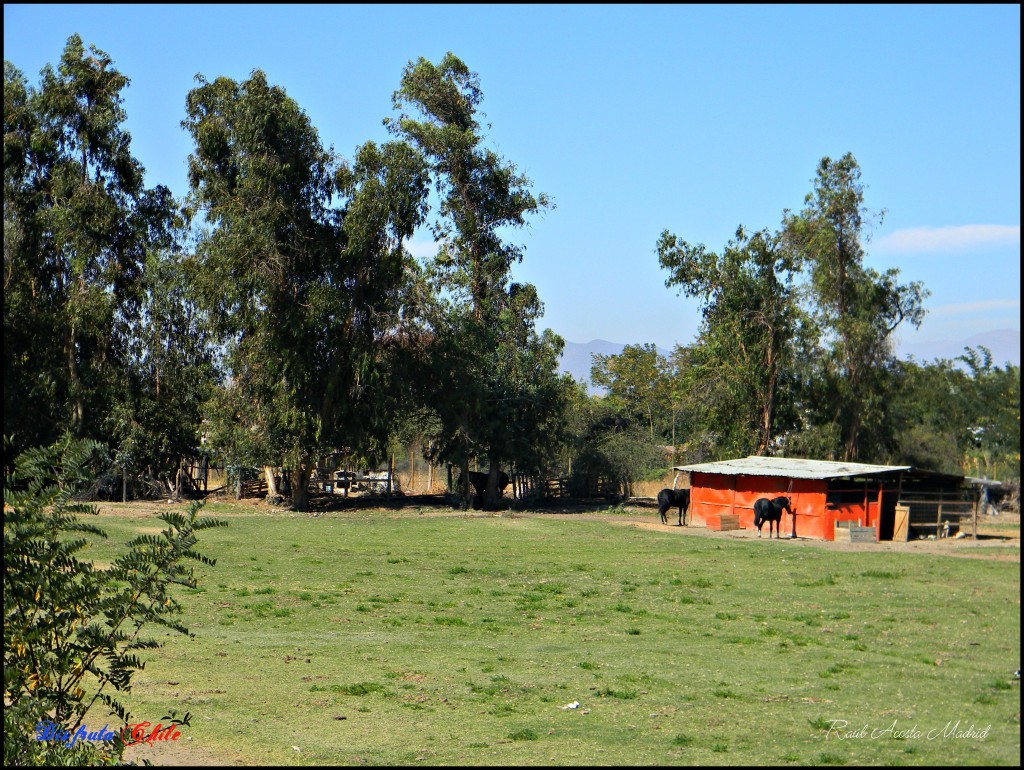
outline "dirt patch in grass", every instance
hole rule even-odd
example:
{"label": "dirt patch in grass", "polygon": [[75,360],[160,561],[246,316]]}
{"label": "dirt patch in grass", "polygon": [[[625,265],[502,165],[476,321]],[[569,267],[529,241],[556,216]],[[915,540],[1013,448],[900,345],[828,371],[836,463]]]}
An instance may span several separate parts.
{"label": "dirt patch in grass", "polygon": [[151,744],[137,744],[127,747],[123,758],[126,762],[139,763],[147,762],[155,766],[222,766],[251,764],[251,760],[247,761],[241,756],[241,752],[235,757],[223,755],[189,739],[185,732],[188,728],[182,730],[183,734],[177,741],[162,741]]}

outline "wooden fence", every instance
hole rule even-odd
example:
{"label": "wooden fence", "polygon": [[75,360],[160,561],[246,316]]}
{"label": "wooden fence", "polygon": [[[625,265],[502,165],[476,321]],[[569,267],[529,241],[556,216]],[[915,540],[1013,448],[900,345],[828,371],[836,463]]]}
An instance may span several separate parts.
{"label": "wooden fence", "polygon": [[513,474],[511,478],[512,485],[511,496],[516,499],[560,499],[574,496],[587,497],[607,497],[615,492],[616,486],[606,477],[597,477],[582,479],[572,479],[565,477],[548,479],[525,474]]}
{"label": "wooden fence", "polygon": [[901,497],[896,506],[893,540],[906,542],[911,539],[932,537],[939,538],[953,536],[959,533],[967,521],[972,523],[972,533],[976,535],[977,501],[966,500],[958,493],[925,496]]}

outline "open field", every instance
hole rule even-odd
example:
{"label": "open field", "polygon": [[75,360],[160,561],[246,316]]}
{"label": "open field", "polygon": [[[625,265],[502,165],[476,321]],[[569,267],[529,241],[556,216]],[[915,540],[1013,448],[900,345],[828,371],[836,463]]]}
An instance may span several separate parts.
{"label": "open field", "polygon": [[[978,543],[837,544],[751,538],[748,533],[661,526],[653,507],[487,515],[408,502],[375,508],[353,506],[301,515],[260,504],[211,503],[204,512],[230,521],[230,528],[206,531],[199,550],[218,559],[216,568],[200,567],[202,590],[183,592],[192,640],[172,635],[137,677],[128,704],[136,717],[157,722],[170,708],[193,715],[180,741],[132,750],[157,764],[375,764],[492,765],[789,764],[1018,765],[1020,757],[1020,691],[1011,674],[1021,665],[1019,527]],[[160,525],[151,515],[157,504],[104,505],[99,523],[112,537],[91,549],[99,562],[112,558],[116,543]]]}

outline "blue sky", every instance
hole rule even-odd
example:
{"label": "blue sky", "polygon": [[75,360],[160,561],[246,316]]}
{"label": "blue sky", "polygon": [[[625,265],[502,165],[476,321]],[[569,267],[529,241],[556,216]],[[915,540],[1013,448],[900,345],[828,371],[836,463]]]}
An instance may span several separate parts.
{"label": "blue sky", "polygon": [[[748,230],[778,227],[784,209],[800,210],[820,159],[852,152],[860,164],[868,208],[888,212],[868,246],[868,266],[900,269],[903,281],[921,280],[931,292],[923,327],[900,332],[902,353],[957,355],[960,341],[1007,330],[1018,335],[1014,363],[1019,363],[1020,295],[1020,8],[1016,5],[801,6],[581,5],[230,5],[4,5],[4,55],[36,85],[41,67],[57,61],[72,32],[109,54],[132,83],[123,95],[134,154],[147,169],[147,184],[166,184],[177,197],[187,193],[186,160],[192,146],[180,123],[195,74],[243,79],[260,67],[308,113],[323,142],[350,159],[360,143],[389,139],[381,119],[395,114],[390,100],[406,63],[421,56],[436,62],[450,50],[481,76],[488,144],[532,179],[557,205],[509,237],[526,248],[514,277],[535,284],[546,309],[542,323],[572,342],[654,343],[663,348],[692,341],[699,323],[699,304],[665,287],[654,246],[663,229],[718,252],[742,223]],[[432,249],[426,234],[409,246],[422,257]]]}

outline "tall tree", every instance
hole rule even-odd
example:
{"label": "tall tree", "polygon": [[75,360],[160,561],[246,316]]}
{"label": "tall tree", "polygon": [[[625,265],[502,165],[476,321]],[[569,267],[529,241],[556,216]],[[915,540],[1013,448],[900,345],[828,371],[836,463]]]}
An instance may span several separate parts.
{"label": "tall tree", "polygon": [[[503,232],[526,225],[526,217],[550,206],[546,196],[531,194],[529,180],[482,143],[478,109],[482,99],[478,76],[450,52],[436,65],[422,58],[408,64],[393,99],[399,118],[385,121],[394,133],[411,141],[430,161],[440,201],[440,217],[430,228],[441,248],[430,269],[443,299],[432,323],[435,344],[433,358],[444,365],[436,408],[444,428],[444,459],[460,464],[465,472],[474,455],[490,464],[485,506],[496,505],[499,464],[514,459],[502,435],[509,430],[503,405],[527,399],[526,381],[500,376],[502,362],[509,360],[523,343],[538,353],[536,359],[550,375],[551,351],[561,343],[553,335],[538,337],[532,327],[532,318],[540,315],[536,292],[511,283],[511,267],[523,257],[522,247],[504,241]],[[468,474],[464,473],[463,500],[469,499]]]}
{"label": "tall tree", "polygon": [[[800,214],[785,213],[783,227],[787,244],[801,257],[809,272],[814,305],[821,325],[828,336],[830,369],[834,374],[832,419],[842,439],[836,453],[848,461],[859,457],[859,440],[865,417],[870,414],[870,396],[877,388],[876,376],[892,358],[891,335],[903,320],[919,327],[925,313],[922,302],[929,295],[920,282],[898,283],[899,271],[893,267],[881,274],[863,265],[871,213],[865,208],[860,166],[849,152],[836,162],[826,156],[819,163],[813,191],[805,197],[805,207]],[[876,218],[880,224],[885,212]]]}
{"label": "tall tree", "polygon": [[698,342],[689,353],[687,368],[680,373],[687,384],[683,391],[701,400],[705,411],[712,419],[724,451],[765,454],[781,431],[779,421],[780,410],[788,409],[782,384],[793,377],[790,372],[794,359],[794,343],[802,328],[802,316],[798,305],[794,258],[780,245],[779,238],[766,230],[750,234],[741,226],[719,256],[701,244],[691,245],[665,230],[657,244],[660,266],[670,272],[665,285],[678,287],[681,293],[701,299],[703,318]]}
{"label": "tall tree", "polygon": [[131,154],[121,94],[129,82],[106,53],[91,45],[87,51],[78,35],[69,37],[56,71],[49,64],[42,70],[40,88],[33,88],[13,65],[5,61],[4,214],[4,295],[5,433],[18,433],[20,446],[50,442],[68,425],[75,435],[104,438],[102,424],[109,403],[111,374],[122,367],[127,329],[137,320],[142,294],[140,282],[148,250],[170,246],[173,207],[170,192],[164,187],[145,188],[142,167]]}
{"label": "tall tree", "polygon": [[187,270],[190,258],[168,251],[152,251],[147,258],[142,282],[143,292],[140,317],[126,338],[125,368],[120,374],[121,381],[107,417],[107,425],[115,447],[115,465],[123,472],[126,494],[129,479],[145,473],[152,478],[167,478],[174,482],[179,465],[196,455],[202,439],[202,408],[216,381],[214,355],[205,321],[189,292]]}
{"label": "tall tree", "polygon": [[984,347],[964,349],[964,354],[957,358],[965,371],[965,386],[953,392],[959,396],[966,418],[966,430],[960,434],[967,438],[962,468],[964,473],[999,479],[1020,479],[1020,367],[1008,363],[1001,367],[993,365],[991,350]]}
{"label": "tall tree", "polygon": [[989,349],[981,348],[965,348],[964,354],[954,360],[938,359],[928,363],[920,363],[913,360],[898,362],[898,378],[889,395],[890,434],[897,458],[912,465],[943,472],[1007,480],[1019,479],[1020,459],[1020,368],[1009,364],[1003,367],[994,366]]}
{"label": "tall tree", "polygon": [[270,85],[258,69],[244,83],[221,77],[201,84],[188,94],[186,126],[197,145],[188,162],[192,204],[213,229],[198,240],[198,289],[220,339],[228,346],[234,420],[268,438],[249,447],[263,465],[286,465],[293,469],[292,504],[304,509],[308,480],[319,458],[339,447],[385,448],[392,415],[388,357],[395,358],[405,345],[402,328],[403,295],[416,267],[402,245],[424,217],[428,179],[423,159],[404,143],[364,144],[350,169],[324,148],[308,117],[280,87]]}
{"label": "tall tree", "polygon": [[671,408],[670,382],[668,376],[668,362],[658,352],[653,343],[638,345],[626,345],[620,353],[615,355],[594,354],[590,379],[595,386],[606,388],[609,404],[647,424],[651,441],[655,441],[655,423],[661,421]]}

